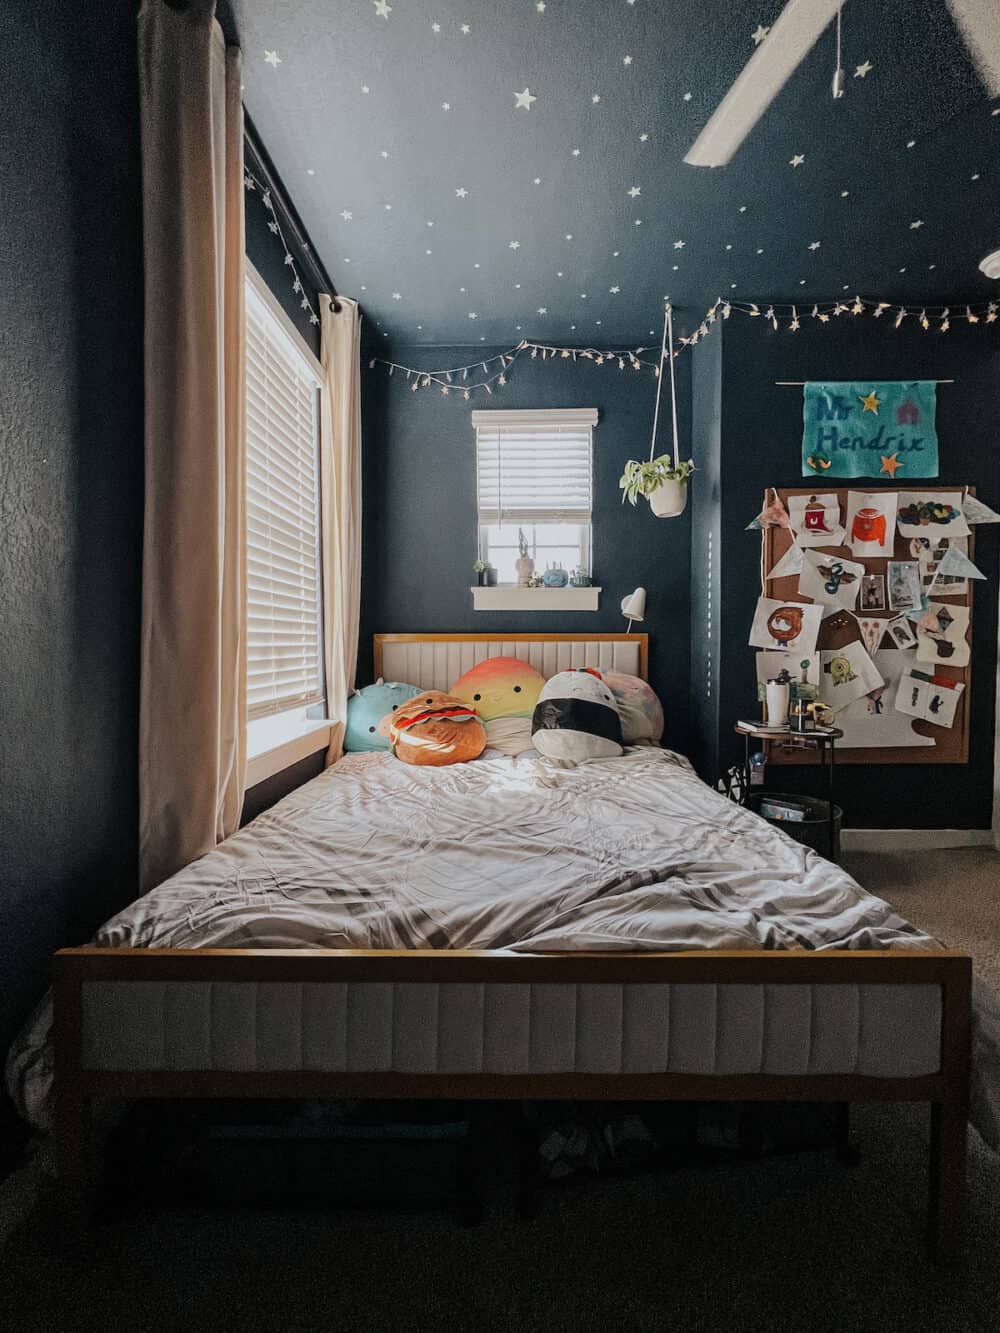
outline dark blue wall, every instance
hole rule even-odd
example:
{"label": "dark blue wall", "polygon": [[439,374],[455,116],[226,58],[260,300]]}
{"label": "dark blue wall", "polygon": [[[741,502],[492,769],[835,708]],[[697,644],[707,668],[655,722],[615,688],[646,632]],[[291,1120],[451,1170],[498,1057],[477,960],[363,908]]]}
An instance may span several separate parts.
{"label": "dark blue wall", "polygon": [[[696,350],[709,380],[717,373],[721,413],[718,513],[696,511],[694,546],[703,550],[706,524],[718,524],[720,551],[718,610],[722,625],[718,662],[718,749],[722,768],[738,758],[739,744],[731,729],[736,718],[757,711],[753,651],[746,643],[760,585],[760,535],[743,529],[759,510],[764,486],[801,487],[802,390],[775,385],[775,380],[882,380],[954,378],[955,384],[940,387],[937,419],[942,485],[972,484],[989,504],[1000,508],[1000,463],[995,424],[1000,413],[1000,339],[993,330],[956,320],[950,333],[923,332],[913,319],[896,331],[889,322],[843,316],[823,327],[806,319],[799,333],[773,332],[763,320],[732,319]],[[974,585],[970,760],[968,765],[854,765],[843,770],[840,790],[847,826],[988,828],[991,822],[998,586],[998,526],[978,526],[974,558],[989,580]],[[693,623],[698,634],[706,613],[705,596],[696,578]],[[692,682],[694,708],[707,715],[699,677]],[[782,767],[781,785],[803,775]],[[710,751],[716,742],[710,731],[698,739]],[[876,490],[880,482],[866,478],[855,485]]]}
{"label": "dark blue wall", "polygon": [[[688,730],[690,519],[656,520],[643,500],[635,510],[621,502],[618,480],[628,458],[648,456],[655,386],[651,373],[581,362],[532,360],[524,355],[513,367],[509,386],[491,399],[482,394],[469,404],[431,388],[412,393],[398,372],[390,379],[382,366],[363,370],[365,453],[361,657],[359,680],[371,679],[371,635],[378,631],[479,632],[502,631],[576,632],[625,630],[619,601],[638,584],[646,587],[652,682],[665,703],[669,743],[686,747]],[[595,581],[604,587],[596,613],[474,613],[469,589],[477,550],[474,432],[469,418],[472,408],[598,407],[601,416],[594,433],[595,475],[593,561]],[[395,349],[394,358],[421,367],[449,367],[502,349],[481,348]],[[690,439],[690,395],[686,359],[678,361],[682,442]],[[669,449],[669,426],[657,440],[660,453]]]}
{"label": "dark blue wall", "polygon": [[0,242],[0,347],[2,540],[0,544],[0,771],[3,775],[0,860],[0,1050],[48,981],[52,950],[81,939],[134,894],[137,828],[136,751],[142,500],[142,294],[140,181],[134,3],[114,0],[101,5],[40,6],[32,0],[7,0],[0,8],[4,73],[0,83],[0,171],[5,203]]}

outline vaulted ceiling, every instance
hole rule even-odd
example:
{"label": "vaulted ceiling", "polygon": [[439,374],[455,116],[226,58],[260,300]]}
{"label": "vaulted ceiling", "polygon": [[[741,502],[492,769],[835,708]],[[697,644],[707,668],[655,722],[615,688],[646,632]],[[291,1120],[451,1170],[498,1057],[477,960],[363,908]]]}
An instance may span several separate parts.
{"label": "vaulted ceiling", "polygon": [[[646,340],[659,331],[663,298],[698,312],[717,296],[810,303],[851,294],[917,302],[995,296],[1000,289],[976,268],[985,254],[1000,247],[1000,102],[952,19],[951,8],[983,9],[977,0],[845,0],[841,21],[845,96],[832,98],[836,24],[829,24],[725,167],[688,166],[683,159],[751,56],[782,38],[779,0],[232,0],[233,21],[244,53],[244,101],[327,268],[341,292],[358,297],[378,333],[394,343],[514,343],[521,337],[595,345]],[[1000,11],[996,8],[993,58],[1000,49]]]}

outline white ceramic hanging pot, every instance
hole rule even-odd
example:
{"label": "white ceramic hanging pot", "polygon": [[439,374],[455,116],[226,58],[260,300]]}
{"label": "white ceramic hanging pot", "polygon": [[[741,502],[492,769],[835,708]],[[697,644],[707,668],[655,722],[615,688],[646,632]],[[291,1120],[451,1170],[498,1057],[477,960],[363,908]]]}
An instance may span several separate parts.
{"label": "white ceramic hanging pot", "polygon": [[668,479],[663,481],[649,494],[648,498],[653,514],[658,517],[673,517],[681,515],[685,510],[688,493],[688,483],[675,479]]}

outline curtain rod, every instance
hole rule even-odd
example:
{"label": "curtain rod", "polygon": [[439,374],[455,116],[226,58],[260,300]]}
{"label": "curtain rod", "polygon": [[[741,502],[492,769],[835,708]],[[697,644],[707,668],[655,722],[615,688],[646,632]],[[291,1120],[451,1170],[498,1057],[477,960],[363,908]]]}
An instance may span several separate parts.
{"label": "curtain rod", "polygon": [[[774,385],[784,387],[803,387],[810,382],[800,381],[775,381]],[[938,379],[933,382],[936,384],[952,384],[956,382],[954,379]],[[815,382],[827,382],[831,383],[834,381],[812,381]],[[854,382],[861,382],[866,383],[869,381],[851,381]]]}
{"label": "curtain rod", "polygon": [[281,210],[292,239],[300,251],[304,262],[319,290],[328,293],[331,298],[334,311],[339,314],[342,308],[337,299],[337,291],[324,266],[315,251],[297,211],[287,196],[276,169],[248,113],[244,112],[244,128],[247,145],[255,160],[257,169],[277,206]]}

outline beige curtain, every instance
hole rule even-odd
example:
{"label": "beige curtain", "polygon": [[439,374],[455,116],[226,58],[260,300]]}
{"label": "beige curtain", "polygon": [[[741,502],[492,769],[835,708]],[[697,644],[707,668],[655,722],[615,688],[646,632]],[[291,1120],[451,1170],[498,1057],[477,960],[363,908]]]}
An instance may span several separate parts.
{"label": "beige curtain", "polygon": [[328,766],[342,755],[348,696],[354,688],[359,638],[361,566],[361,441],[360,352],[361,318],[357,302],[339,296],[340,313],[335,312],[328,296],[321,295],[321,357],[324,380],[321,401],[321,490],[322,500],[325,663],[328,715],[334,723],[326,761]]}
{"label": "beige curtain", "polygon": [[145,489],[140,706],[140,885],[147,891],[238,827],[245,772],[244,303],[243,133],[239,50],[227,49],[214,15],[214,0],[191,0],[182,12],[159,0],[143,0],[138,23],[142,162],[145,293]]}

